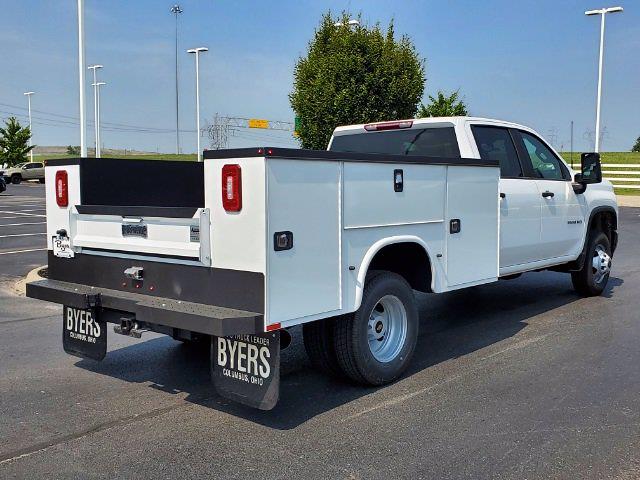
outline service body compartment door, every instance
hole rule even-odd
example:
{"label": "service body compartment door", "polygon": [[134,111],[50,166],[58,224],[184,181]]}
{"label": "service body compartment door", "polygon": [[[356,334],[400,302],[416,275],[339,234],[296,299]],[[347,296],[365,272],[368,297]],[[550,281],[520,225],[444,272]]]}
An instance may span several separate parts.
{"label": "service body compartment door", "polygon": [[[341,307],[340,246],[340,162],[330,161],[301,161],[269,158],[267,162],[267,202],[268,208],[267,241],[267,323],[275,323],[336,310]],[[286,244],[286,236],[292,241],[291,245]]]}
{"label": "service body compartment door", "polygon": [[448,287],[458,288],[467,284],[480,283],[496,280],[499,274],[499,265],[498,238],[499,232],[498,199],[499,168],[489,167],[475,167],[449,166],[447,174],[447,214],[445,223],[447,252],[447,281]]}

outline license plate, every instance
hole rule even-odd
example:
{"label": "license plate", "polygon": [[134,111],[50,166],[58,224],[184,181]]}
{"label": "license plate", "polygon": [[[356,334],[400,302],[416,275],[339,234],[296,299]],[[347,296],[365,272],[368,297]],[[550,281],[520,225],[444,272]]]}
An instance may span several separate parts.
{"label": "license plate", "polygon": [[64,258],[74,258],[74,253],[71,247],[69,237],[64,237],[55,236],[52,238],[53,250],[54,256]]}
{"label": "license plate", "polygon": [[72,355],[97,360],[102,360],[106,354],[107,338],[106,322],[100,320],[99,316],[96,309],[80,309],[64,306],[63,311],[63,347],[66,352]]}
{"label": "license plate", "polygon": [[212,361],[212,379],[218,393],[227,398],[246,405],[264,410],[270,410],[275,406],[279,399],[280,361],[280,332],[276,331],[262,334],[237,335],[226,337],[212,337],[213,344],[211,349]]}
{"label": "license plate", "polygon": [[124,223],[126,224],[122,224],[122,236],[124,237],[129,236],[133,236],[147,238],[147,225],[141,224],[128,224]]}

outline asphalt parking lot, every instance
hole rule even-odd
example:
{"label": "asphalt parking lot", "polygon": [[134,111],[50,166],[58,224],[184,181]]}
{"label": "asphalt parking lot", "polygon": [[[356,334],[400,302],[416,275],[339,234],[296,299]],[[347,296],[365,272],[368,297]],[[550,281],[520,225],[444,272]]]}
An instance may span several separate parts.
{"label": "asphalt parking lot", "polygon": [[46,224],[44,192],[44,186],[38,183],[30,182],[24,182],[19,185],[8,184],[6,192],[0,193],[0,281],[7,281],[25,274],[31,269],[46,263]]}
{"label": "asphalt parking lot", "polygon": [[459,479],[508,478],[607,478],[623,480],[640,478],[640,224],[640,209],[621,208],[620,243],[608,288],[602,297],[583,299],[573,293],[568,275],[550,272],[526,274],[518,279],[447,294],[420,295],[421,329],[417,353],[409,373],[392,386],[365,389],[319,375],[310,368],[296,330],[293,345],[283,352],[282,399],[274,411],[260,412],[229,403],[216,395],[208,381],[208,352],[150,333],[136,340],[109,333],[109,353],[102,363],[67,356],[61,346],[61,307],[15,295],[9,287],[25,273],[46,261],[42,185],[11,186],[0,198],[0,408],[0,478],[307,478],[384,479],[407,478]]}

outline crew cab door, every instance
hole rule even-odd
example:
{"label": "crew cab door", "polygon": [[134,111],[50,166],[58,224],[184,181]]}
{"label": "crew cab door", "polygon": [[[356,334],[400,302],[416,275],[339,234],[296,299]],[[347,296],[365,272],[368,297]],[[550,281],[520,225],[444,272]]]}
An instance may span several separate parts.
{"label": "crew cab door", "polygon": [[540,260],[577,254],[582,245],[582,241],[584,229],[584,219],[578,199],[572,187],[570,172],[561,159],[539,138],[529,132],[521,131],[516,131],[514,135],[525,172],[531,177],[535,178],[541,201],[541,236],[539,249]]}
{"label": "crew cab door", "polygon": [[501,173],[500,186],[500,268],[529,263],[540,259],[541,252],[539,250],[541,234],[541,199],[535,179],[525,178],[510,129],[502,127],[486,125],[472,125],[471,128],[481,159],[497,159],[500,164]]}

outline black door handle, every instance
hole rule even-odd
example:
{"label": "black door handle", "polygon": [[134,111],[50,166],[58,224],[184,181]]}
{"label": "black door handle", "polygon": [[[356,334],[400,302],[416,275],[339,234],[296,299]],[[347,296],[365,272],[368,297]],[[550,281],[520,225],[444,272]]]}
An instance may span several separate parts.
{"label": "black door handle", "polygon": [[549,191],[546,191],[542,193],[542,196],[545,198],[550,197],[554,197],[554,193]]}
{"label": "black door handle", "polygon": [[502,192],[501,191],[499,195],[502,199],[506,198],[506,194]]}

